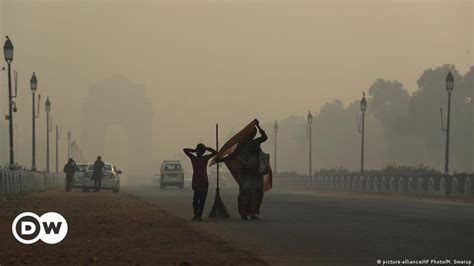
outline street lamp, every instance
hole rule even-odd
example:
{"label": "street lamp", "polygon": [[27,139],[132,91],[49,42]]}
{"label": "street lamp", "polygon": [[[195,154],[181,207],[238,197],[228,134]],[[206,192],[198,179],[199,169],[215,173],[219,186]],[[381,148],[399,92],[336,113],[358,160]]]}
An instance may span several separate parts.
{"label": "street lamp", "polygon": [[56,171],[57,174],[59,170],[59,155],[58,157],[59,146],[60,132],[61,131],[57,124],[56,126],[56,144],[56,154],[55,152],[56,158],[55,156],[56,167],[55,169]]}
{"label": "street lamp", "polygon": [[312,129],[312,125],[313,117],[311,113],[311,111],[309,111],[307,116],[307,120],[309,132],[309,176],[312,176],[312,135],[311,137]]}
{"label": "street lamp", "polygon": [[50,160],[49,155],[49,134],[51,130],[49,120],[49,114],[51,110],[51,103],[48,97],[45,103],[45,109],[47,118],[46,123],[47,121],[47,129],[46,127],[47,133],[47,138],[46,145],[47,143],[46,152],[46,171],[48,174],[50,170],[49,165],[50,167],[49,158]]}
{"label": "street lamp", "polygon": [[14,47],[11,41],[8,36],[6,36],[6,40],[3,47],[4,51],[4,58],[8,65],[8,90],[9,94],[8,101],[9,113],[7,117],[6,117],[9,121],[9,137],[10,159],[9,164],[10,162],[10,167],[14,167],[14,163],[13,130],[13,113],[12,115],[13,108],[13,104],[11,74],[11,62],[13,61],[13,57]]}
{"label": "street lamp", "polygon": [[448,110],[447,119],[446,138],[445,159],[445,167],[444,171],[447,176],[449,173],[449,148],[450,128],[450,118],[451,98],[451,93],[453,92],[454,86],[454,78],[451,72],[450,71],[447,75],[446,80],[446,89],[448,93]]}
{"label": "street lamp", "polygon": [[36,143],[35,122],[38,117],[39,119],[39,109],[40,95],[38,95],[38,107],[36,111],[35,104],[36,106],[35,99],[35,95],[37,88],[38,81],[36,77],[35,72],[33,72],[33,74],[30,80],[30,88],[32,92],[32,171],[36,171]]}
{"label": "street lamp", "polygon": [[278,127],[277,121],[275,119],[274,126],[274,172],[276,175],[277,171],[277,141]]}
{"label": "street lamp", "polygon": [[69,130],[67,133],[67,140],[68,144],[67,149],[67,157],[68,159],[71,158],[70,147],[71,146],[70,142],[71,138],[71,134]]}
{"label": "street lamp", "polygon": [[363,96],[360,102],[360,108],[362,117],[361,126],[361,130],[359,131],[361,134],[361,175],[364,175],[364,143],[365,123],[365,113],[367,109],[367,101],[365,97],[365,92],[363,92]]}
{"label": "street lamp", "polygon": [[76,157],[77,150],[76,141],[73,141],[71,144],[71,159],[72,157],[75,161],[76,159],[77,155]]}

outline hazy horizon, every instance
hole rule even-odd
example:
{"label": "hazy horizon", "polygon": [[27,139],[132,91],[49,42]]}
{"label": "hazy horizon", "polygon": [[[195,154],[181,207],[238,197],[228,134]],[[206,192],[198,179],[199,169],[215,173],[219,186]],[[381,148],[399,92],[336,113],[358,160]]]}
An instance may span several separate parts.
{"label": "hazy horizon", "polygon": [[[15,51],[12,67],[19,72],[18,111],[15,115],[16,141],[29,143],[17,151],[16,158],[23,165],[31,165],[31,95],[28,84],[33,70],[39,79],[38,92],[43,96],[41,110],[47,95],[51,98],[54,121],[61,124],[63,150],[65,145],[65,132],[69,129],[80,144],[87,141],[82,138],[82,102],[89,94],[90,86],[118,74],[136,84],[142,84],[153,108],[153,160],[161,160],[181,154],[180,148],[202,142],[214,146],[214,125],[219,122],[221,129],[221,143],[232,130],[238,130],[254,118],[259,118],[264,124],[292,116],[305,116],[309,109],[316,114],[324,104],[339,99],[346,105],[361,98],[362,91],[366,91],[377,78],[400,81],[411,94],[417,89],[416,81],[424,70],[451,63],[464,75],[474,63],[473,49],[473,1],[302,1],[298,2],[276,1],[217,2],[209,1],[20,1],[0,0],[0,36],[10,35]],[[125,137],[106,132],[111,139],[106,146],[106,154],[125,153],[120,147]],[[6,112],[7,77],[1,72],[1,96],[0,108],[3,117]],[[38,154],[44,153],[44,112],[38,123]],[[1,144],[2,163],[7,162],[7,147]],[[123,164],[127,158],[117,154],[116,160]],[[44,156],[38,156],[38,166],[44,165]],[[4,130],[8,124],[2,118],[0,125]],[[8,135],[3,134],[1,143],[7,143]],[[113,132],[123,131],[124,125]]]}

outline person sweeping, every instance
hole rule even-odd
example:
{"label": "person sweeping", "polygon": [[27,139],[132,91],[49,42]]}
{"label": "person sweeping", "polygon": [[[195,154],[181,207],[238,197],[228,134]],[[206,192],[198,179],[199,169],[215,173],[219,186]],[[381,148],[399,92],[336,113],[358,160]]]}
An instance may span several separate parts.
{"label": "person sweeping", "polygon": [[[208,189],[208,178],[207,169],[208,161],[216,155],[217,151],[209,147],[207,147],[203,144],[199,142],[195,149],[188,148],[184,148],[183,151],[190,159],[193,167],[192,188],[194,192],[193,201],[193,205],[194,215],[193,220],[201,221],[207,195]],[[205,156],[206,151],[211,152]]]}

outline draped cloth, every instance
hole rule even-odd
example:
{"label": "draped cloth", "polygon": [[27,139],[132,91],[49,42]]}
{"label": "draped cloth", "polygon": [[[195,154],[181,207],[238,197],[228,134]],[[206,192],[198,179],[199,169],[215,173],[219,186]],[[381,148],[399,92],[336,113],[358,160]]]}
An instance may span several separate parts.
{"label": "draped cloth", "polygon": [[[215,164],[217,158],[221,159],[225,159],[224,162],[235,180],[240,186],[241,181],[248,172],[246,169],[248,169],[248,158],[245,158],[247,152],[239,150],[238,154],[235,154],[237,148],[246,148],[238,146],[243,144],[241,143],[246,143],[255,136],[251,133],[256,125],[255,121],[252,121],[239,132],[229,139],[222,147],[218,152],[218,154],[211,160],[211,165]],[[266,192],[272,188],[272,171],[271,166],[269,161],[267,163],[269,167],[268,175],[263,175],[263,190]],[[270,157],[265,158],[269,160]]]}

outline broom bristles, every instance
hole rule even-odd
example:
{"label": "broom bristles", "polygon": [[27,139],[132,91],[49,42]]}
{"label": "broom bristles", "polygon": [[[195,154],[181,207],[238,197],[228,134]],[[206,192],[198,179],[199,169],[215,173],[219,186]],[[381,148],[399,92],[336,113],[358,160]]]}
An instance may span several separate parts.
{"label": "broom bristles", "polygon": [[230,218],[230,216],[227,211],[220,196],[219,190],[218,187],[216,190],[216,194],[214,203],[210,213],[209,216],[210,219],[226,219]]}

